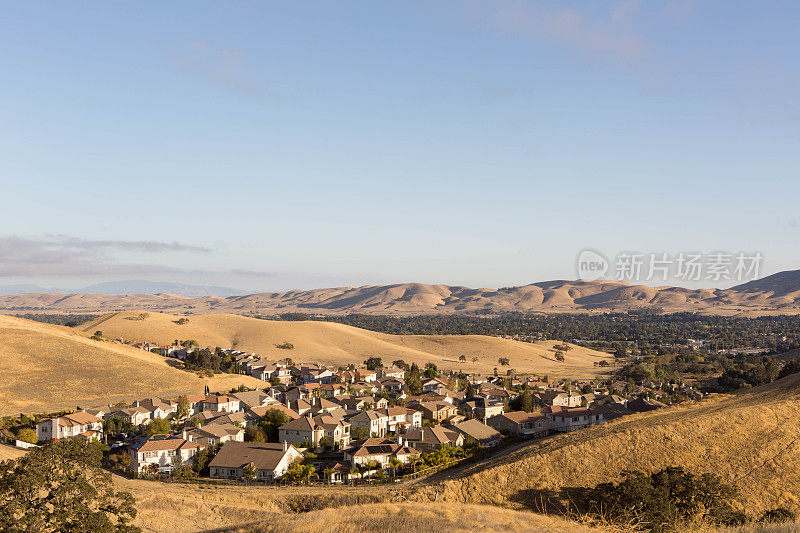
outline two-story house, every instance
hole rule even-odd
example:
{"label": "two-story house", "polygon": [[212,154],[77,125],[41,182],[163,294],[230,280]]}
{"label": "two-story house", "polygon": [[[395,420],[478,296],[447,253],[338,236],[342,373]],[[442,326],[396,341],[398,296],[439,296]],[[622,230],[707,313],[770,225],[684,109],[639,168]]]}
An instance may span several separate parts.
{"label": "two-story house", "polygon": [[91,440],[100,440],[102,436],[102,421],[97,417],[91,414],[83,412],[77,412],[56,417],[43,419],[37,422],[36,429],[37,438],[40,442],[44,442],[81,435]]}

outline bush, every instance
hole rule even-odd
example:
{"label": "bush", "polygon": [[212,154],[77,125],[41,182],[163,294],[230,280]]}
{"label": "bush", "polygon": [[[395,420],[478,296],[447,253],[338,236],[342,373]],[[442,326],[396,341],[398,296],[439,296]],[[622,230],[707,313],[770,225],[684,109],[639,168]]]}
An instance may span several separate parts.
{"label": "bush", "polygon": [[36,435],[36,431],[32,428],[28,427],[24,427],[16,431],[15,435],[17,440],[18,440],[32,444],[37,444],[38,440]]}
{"label": "bush", "polygon": [[777,523],[794,522],[796,519],[796,514],[788,509],[781,507],[766,511],[762,516],[760,522]]}
{"label": "bush", "polygon": [[674,530],[683,522],[698,518],[703,518],[717,524],[728,525],[737,525],[748,521],[747,516],[735,509],[731,504],[738,492],[734,486],[727,484],[716,474],[694,474],[685,472],[682,467],[670,467],[650,475],[633,471],[623,472],[623,480],[619,484],[609,483],[600,484],[586,492],[584,505],[587,512],[616,524],[634,524],[655,532]]}
{"label": "bush", "polygon": [[294,348],[293,344],[289,342],[284,342],[276,345],[277,348],[282,349],[290,350]]}

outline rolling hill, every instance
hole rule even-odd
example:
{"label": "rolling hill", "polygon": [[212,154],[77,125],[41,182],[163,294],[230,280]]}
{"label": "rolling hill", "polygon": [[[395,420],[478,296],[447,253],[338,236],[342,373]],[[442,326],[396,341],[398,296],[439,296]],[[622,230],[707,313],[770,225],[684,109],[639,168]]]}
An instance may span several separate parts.
{"label": "rolling hill", "polygon": [[[601,370],[593,364],[605,359],[611,360],[609,354],[577,346],[566,352],[564,362],[555,361],[555,341],[546,341],[534,344],[481,335],[393,335],[374,332],[336,323],[316,321],[273,321],[228,314],[208,314],[191,316],[186,324],[178,325],[179,316],[152,312],[143,320],[138,320],[139,312],[120,312],[109,314],[75,328],[86,336],[100,329],[107,338],[120,338],[132,341],[148,341],[164,344],[177,340],[195,339],[202,346],[215,346],[238,349],[277,359],[290,357],[296,361],[338,365],[363,362],[367,357],[378,356],[386,363],[398,359],[423,365],[431,361],[441,369],[453,368],[469,372],[489,373],[497,366],[499,357],[509,357],[511,368],[524,372],[581,377],[597,376]],[[291,342],[294,346],[292,350],[279,349],[276,345]],[[461,355],[466,357],[466,363],[458,362]]]}
{"label": "rolling hill", "polygon": [[170,367],[162,357],[117,343],[92,340],[66,327],[56,326],[0,315],[0,415],[43,412],[80,406],[84,407],[151,396],[173,397],[185,393],[202,393],[206,384],[213,390],[227,390],[242,383],[249,384],[264,384],[247,376],[224,375],[202,380],[194,374]]}
{"label": "rolling hill", "polygon": [[796,511],[800,509],[800,471],[797,467],[800,456],[800,375],[795,374],[768,385],[735,394],[622,418],[594,428],[546,439],[525,447],[505,457],[470,467],[441,482],[442,494],[446,500],[495,505],[521,509],[536,509],[536,495],[565,487],[585,487],[616,479],[623,470],[656,471],[668,466],[681,466],[696,472],[714,472],[738,487],[748,513],[756,515],[768,509],[783,506]]}
{"label": "rolling hill", "polygon": [[613,281],[549,281],[522,286],[494,289],[412,283],[390,285],[301,290],[222,297],[218,296],[188,297],[165,293],[155,294],[92,294],[30,293],[0,296],[0,309],[4,312],[98,313],[139,309],[180,314],[229,313],[244,315],[273,315],[291,312],[318,314],[364,313],[369,314],[408,315],[445,313],[489,315],[510,312],[528,312],[551,313],[578,312],[592,313],[641,309],[655,309],[665,312],[695,312],[707,314],[753,316],[765,314],[800,314],[800,271],[783,272],[729,289],[689,289],[678,287],[652,287]]}

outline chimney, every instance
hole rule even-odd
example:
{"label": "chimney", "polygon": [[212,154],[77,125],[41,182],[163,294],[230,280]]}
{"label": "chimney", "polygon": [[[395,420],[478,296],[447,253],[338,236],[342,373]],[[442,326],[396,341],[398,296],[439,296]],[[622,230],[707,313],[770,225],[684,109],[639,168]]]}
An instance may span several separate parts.
{"label": "chimney", "polygon": [[288,443],[287,441],[283,441],[283,450],[284,452],[288,450]]}
{"label": "chimney", "polygon": [[401,447],[403,444],[403,438],[402,436],[398,436],[398,443]]}
{"label": "chimney", "polygon": [[182,432],[182,437],[184,440],[188,440],[188,434],[186,429],[184,428]]}

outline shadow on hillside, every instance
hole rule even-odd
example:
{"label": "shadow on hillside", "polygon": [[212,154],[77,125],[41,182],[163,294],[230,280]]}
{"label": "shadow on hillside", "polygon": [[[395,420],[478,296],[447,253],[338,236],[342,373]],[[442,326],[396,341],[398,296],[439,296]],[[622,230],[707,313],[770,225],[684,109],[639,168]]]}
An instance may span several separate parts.
{"label": "shadow on hillside", "polygon": [[563,487],[559,490],[537,489],[525,489],[509,496],[508,500],[523,506],[528,509],[537,513],[566,516],[572,514],[583,514],[586,508],[588,489],[584,487]]}

